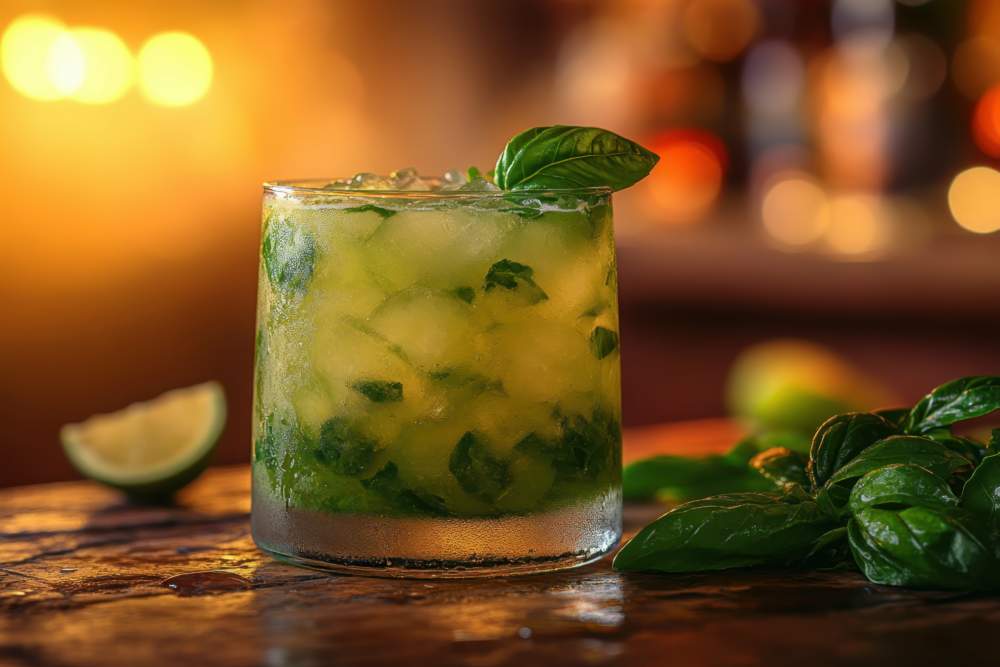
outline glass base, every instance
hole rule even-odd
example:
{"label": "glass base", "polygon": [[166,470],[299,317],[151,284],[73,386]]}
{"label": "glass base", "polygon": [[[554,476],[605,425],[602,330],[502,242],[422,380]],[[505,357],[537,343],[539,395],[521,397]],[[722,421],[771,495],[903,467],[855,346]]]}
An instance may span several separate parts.
{"label": "glass base", "polygon": [[492,518],[420,518],[324,513],[285,507],[283,502],[268,495],[255,493],[252,516],[253,538],[260,548],[276,558],[296,565],[345,573],[380,577],[447,578],[493,577],[546,572],[582,566],[601,558],[617,545],[621,535],[621,495],[616,491],[567,507],[533,515]]}

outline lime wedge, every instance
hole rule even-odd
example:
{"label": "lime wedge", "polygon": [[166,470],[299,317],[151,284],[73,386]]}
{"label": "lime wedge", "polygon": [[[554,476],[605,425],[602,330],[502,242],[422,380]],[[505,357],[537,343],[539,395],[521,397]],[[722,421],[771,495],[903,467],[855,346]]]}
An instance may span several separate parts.
{"label": "lime wedge", "polygon": [[65,425],[61,430],[61,439],[64,450],[76,469],[87,477],[123,491],[135,499],[152,500],[167,497],[197,477],[205,467],[223,428],[226,417],[226,403],[223,389],[218,383],[210,382],[186,388],[173,390],[147,402],[137,403],[117,412],[93,416],[82,423]]}

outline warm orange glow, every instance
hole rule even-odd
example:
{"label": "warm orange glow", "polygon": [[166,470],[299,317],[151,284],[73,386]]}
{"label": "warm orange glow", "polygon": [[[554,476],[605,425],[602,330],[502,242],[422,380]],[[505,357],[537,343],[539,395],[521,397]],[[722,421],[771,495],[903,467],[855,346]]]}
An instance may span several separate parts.
{"label": "warm orange glow", "polygon": [[4,74],[11,86],[20,93],[32,99],[46,101],[62,99],[77,84],[82,75],[79,62],[79,54],[62,24],[53,18],[41,15],[25,15],[12,22],[5,31],[0,46],[0,54]]}
{"label": "warm orange glow", "polygon": [[207,94],[213,79],[213,60],[208,50],[196,36],[180,32],[167,32],[155,35],[141,47],[138,57],[140,85],[145,96],[153,103],[164,106],[185,106],[195,103]]}
{"label": "warm orange glow", "polygon": [[973,117],[972,130],[973,138],[980,149],[989,155],[1000,158],[1000,84],[992,88],[984,94],[977,104]]}
{"label": "warm orange glow", "polygon": [[72,40],[79,54],[80,72],[79,82],[68,92],[70,98],[76,101],[89,104],[101,104],[113,102],[123,96],[131,85],[134,77],[134,65],[132,56],[127,46],[116,34],[104,29],[84,27],[72,29],[66,37]]}
{"label": "warm orange glow", "polygon": [[804,246],[818,241],[827,230],[830,223],[830,211],[826,192],[808,175],[800,173],[786,173],[778,176],[764,194],[761,205],[761,213],[764,227],[770,236],[781,243],[792,246]]}
{"label": "warm orange glow", "polygon": [[666,133],[652,142],[652,149],[662,157],[648,180],[648,187],[656,206],[656,212],[663,220],[673,223],[687,223],[696,221],[704,215],[719,195],[726,158],[726,152],[721,142],[712,134],[698,130],[678,130]]}
{"label": "warm orange glow", "polygon": [[952,75],[956,86],[967,98],[974,99],[981,95],[986,89],[1000,81],[1000,40],[984,37],[974,37],[963,42],[956,48],[952,63]]}
{"label": "warm orange glow", "polygon": [[835,196],[830,203],[830,226],[825,235],[825,239],[830,249],[839,254],[848,255],[871,255],[886,250],[891,240],[891,222],[884,203],[878,196],[861,194]]}
{"label": "warm orange glow", "polygon": [[977,233],[989,233],[1000,231],[1000,209],[997,205],[996,197],[1000,190],[1000,171],[984,166],[978,166],[961,171],[953,180],[949,188],[948,195],[949,208],[957,223],[966,230]]}
{"label": "warm orange glow", "polygon": [[683,17],[685,35],[692,48],[703,57],[715,61],[730,61],[743,51],[758,30],[760,18],[756,5],[749,0],[693,0],[688,6]]}

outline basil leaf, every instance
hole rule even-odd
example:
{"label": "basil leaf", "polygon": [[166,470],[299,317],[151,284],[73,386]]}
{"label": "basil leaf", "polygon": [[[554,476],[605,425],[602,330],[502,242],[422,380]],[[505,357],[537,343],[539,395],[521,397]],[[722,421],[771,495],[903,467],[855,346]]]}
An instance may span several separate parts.
{"label": "basil leaf", "polygon": [[300,294],[305,292],[313,273],[316,251],[313,237],[296,225],[276,213],[271,213],[266,220],[261,252],[265,271],[273,288],[281,292]]}
{"label": "basil leaf", "polygon": [[878,468],[894,464],[915,464],[944,479],[950,479],[953,475],[962,474],[971,470],[971,463],[963,456],[952,451],[944,445],[928,438],[917,436],[892,436],[876,443],[863,451],[849,463],[838,470],[826,483],[827,487],[845,482],[853,481]]}
{"label": "basil leaf", "polygon": [[979,464],[987,454],[987,448],[977,441],[969,438],[952,434],[948,429],[942,429],[929,432],[923,435],[943,444],[953,451],[966,457],[974,466]]}
{"label": "basil leaf", "polygon": [[613,562],[614,568],[621,571],[691,572],[770,564],[789,564],[797,561],[810,552],[815,542],[836,525],[811,501],[803,501],[798,494],[754,493],[738,493],[715,496],[684,504],[665,514],[644,528],[619,551]]}
{"label": "basil leaf", "polygon": [[356,213],[361,212],[373,212],[375,213],[384,220],[395,215],[398,212],[371,204],[365,204],[356,206],[343,209],[344,212]]}
{"label": "basil leaf", "polygon": [[345,417],[335,417],[326,421],[321,427],[318,445],[314,452],[316,460],[340,474],[350,476],[359,476],[368,471],[374,460],[379,443],[357,430]]}
{"label": "basil leaf", "polygon": [[989,519],[994,526],[1000,524],[1000,454],[993,454],[984,458],[965,484],[961,496],[961,505],[969,511]]}
{"label": "basil leaf", "polygon": [[848,538],[856,563],[868,579],[876,583],[904,586],[972,590],[992,589],[998,585],[997,561],[984,536],[984,529],[968,515],[958,510],[946,510],[923,507],[909,507],[902,510],[866,508],[856,512],[848,525]]}
{"label": "basil leaf", "polygon": [[440,516],[448,513],[446,505],[443,499],[435,495],[424,492],[419,492],[407,487],[400,478],[395,463],[389,462],[377,473],[371,477],[360,482],[365,489],[377,494],[391,503],[394,509],[405,514],[428,514]]}
{"label": "basil leaf", "polygon": [[511,291],[516,290],[525,295],[529,304],[534,304],[548,299],[548,295],[536,284],[533,278],[534,271],[531,267],[508,259],[503,259],[493,264],[488,271],[484,279],[483,290],[489,292],[499,287]]}
{"label": "basil leaf", "polygon": [[504,492],[510,482],[510,476],[507,464],[495,457],[481,437],[471,432],[466,432],[456,445],[449,460],[449,469],[464,491],[488,502],[493,502]]}
{"label": "basil leaf", "polygon": [[788,484],[797,484],[804,487],[808,487],[810,483],[806,471],[807,459],[803,455],[781,447],[775,447],[760,453],[753,457],[749,463],[750,467],[775,484],[779,489]]}
{"label": "basil leaf", "polygon": [[696,458],[679,456],[661,455],[637,461],[626,466],[623,471],[623,495],[626,500],[637,501],[657,499],[674,502],[682,502],[719,494],[741,491],[766,491],[775,489],[774,484],[749,468],[745,461],[732,460],[724,456],[709,456]]}
{"label": "basil leaf", "polygon": [[987,453],[990,454],[1000,453],[1000,429],[994,429],[991,431],[991,435],[987,449]]}
{"label": "basil leaf", "polygon": [[472,287],[465,286],[452,289],[451,292],[454,296],[468,304],[472,304],[475,299],[475,291]]}
{"label": "basil leaf", "polygon": [[609,131],[591,127],[551,126],[528,130],[512,138],[498,159],[495,170],[495,184],[505,190],[575,189],[606,186],[616,191],[627,188],[646,176],[659,159],[657,155],[633,142]]}
{"label": "basil leaf", "polygon": [[399,382],[395,382],[375,380],[360,380],[351,384],[351,388],[365,396],[369,400],[376,403],[393,402],[399,402],[403,400],[403,385]]}
{"label": "basil leaf", "polygon": [[812,547],[802,560],[802,565],[822,570],[853,570],[858,568],[854,565],[854,559],[851,555],[851,548],[847,541],[847,526],[845,525],[828,530],[817,538]]}
{"label": "basil leaf", "polygon": [[889,409],[877,410],[872,413],[881,417],[901,431],[906,420],[910,412],[910,408],[893,408]]}
{"label": "basil leaf", "polygon": [[882,417],[868,413],[849,413],[832,417],[821,425],[814,436],[811,447],[807,472],[814,488],[820,488],[840,469],[873,444],[897,432],[896,428]]}
{"label": "basil leaf", "polygon": [[855,485],[850,495],[849,508],[853,514],[869,507],[883,508],[901,505],[926,507],[944,509],[957,506],[959,501],[949,486],[946,480],[917,465],[907,464],[895,464],[876,469],[863,476]]}
{"label": "basil leaf", "polygon": [[1000,409],[1000,376],[972,376],[949,382],[935,389],[922,399],[911,411],[906,421],[905,432],[915,434],[921,434],[959,422],[979,417]]}
{"label": "basil leaf", "polygon": [[613,353],[618,347],[618,336],[616,332],[601,326],[595,327],[590,336],[590,348],[592,352],[597,359],[603,359]]}

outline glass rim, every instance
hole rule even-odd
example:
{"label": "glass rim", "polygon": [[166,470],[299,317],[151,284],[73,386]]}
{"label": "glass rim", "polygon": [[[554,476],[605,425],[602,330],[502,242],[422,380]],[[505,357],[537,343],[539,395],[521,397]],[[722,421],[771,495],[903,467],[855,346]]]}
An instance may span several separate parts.
{"label": "glass rim", "polygon": [[[366,198],[364,197],[381,198],[439,200],[443,199],[472,200],[518,196],[528,198],[536,196],[565,196],[612,195],[613,189],[608,186],[599,186],[576,188],[552,188],[532,190],[466,191],[450,190],[446,191],[434,190],[427,191],[409,190],[367,190],[326,187],[336,179],[322,178],[307,178],[305,179],[285,179],[264,181],[262,185],[264,192],[285,195]],[[425,180],[440,182],[439,178]]]}

